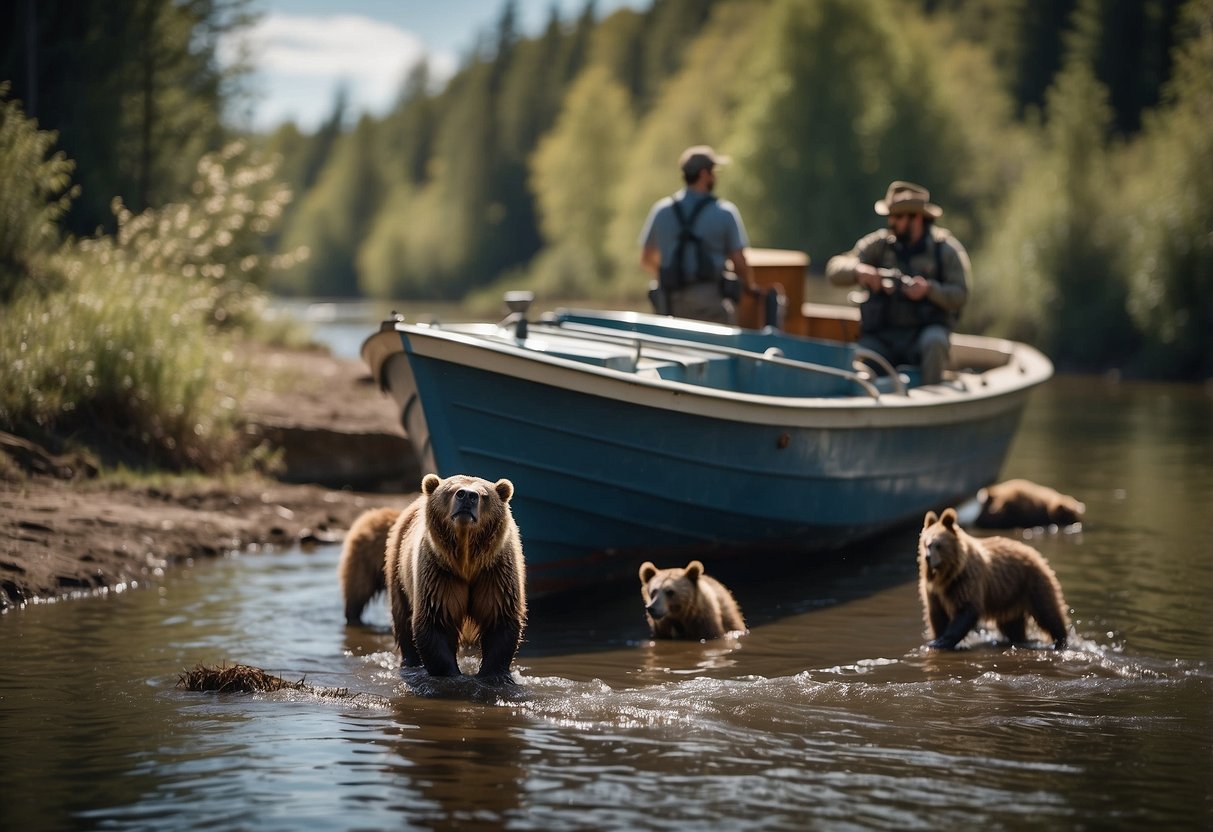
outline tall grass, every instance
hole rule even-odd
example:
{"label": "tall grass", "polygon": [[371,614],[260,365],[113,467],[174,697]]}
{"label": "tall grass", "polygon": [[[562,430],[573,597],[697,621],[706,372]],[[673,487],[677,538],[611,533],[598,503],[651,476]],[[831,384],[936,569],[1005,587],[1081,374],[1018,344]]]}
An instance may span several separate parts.
{"label": "tall grass", "polygon": [[[202,158],[190,201],[133,214],[116,201],[117,234],[78,241],[70,239],[51,251],[26,252],[38,270],[56,276],[54,281],[33,280],[28,269],[6,306],[0,306],[0,428],[55,445],[85,445],[96,451],[104,462],[135,468],[217,471],[242,467],[250,462],[239,433],[239,405],[248,377],[240,346],[260,318],[264,297],[258,286],[280,262],[260,254],[260,239],[280,214],[290,194],[274,181],[274,168],[249,156],[241,145]],[[10,184],[0,180],[0,193]]]}

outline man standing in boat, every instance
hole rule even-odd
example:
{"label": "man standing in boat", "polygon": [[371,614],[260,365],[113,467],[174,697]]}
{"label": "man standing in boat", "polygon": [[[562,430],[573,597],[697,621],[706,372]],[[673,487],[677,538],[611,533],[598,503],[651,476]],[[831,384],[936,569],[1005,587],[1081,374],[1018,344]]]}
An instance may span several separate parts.
{"label": "man standing in boat", "polygon": [[826,274],[834,285],[858,285],[869,291],[868,299],[862,303],[860,345],[878,353],[894,364],[920,364],[923,384],[941,382],[947,364],[950,333],[967,298],[971,267],[966,250],[952,234],[934,223],[944,211],[930,201],[929,191],[920,185],[897,180],[889,186],[885,198],[874,203],[877,215],[887,216],[887,227],[873,232],[858,240],[850,252],[832,257],[826,266]]}
{"label": "man standing in boat", "polygon": [[[709,145],[687,147],[678,161],[687,187],[671,196],[660,199],[650,210],[640,237],[642,267],[656,278],[649,295],[657,313],[729,324],[735,323],[741,287],[750,285],[750,271],[743,252],[748,242],[740,213],[733,203],[715,198],[716,168],[729,163],[730,158],[716,153]],[[726,273],[726,260],[732,260],[734,273]]]}

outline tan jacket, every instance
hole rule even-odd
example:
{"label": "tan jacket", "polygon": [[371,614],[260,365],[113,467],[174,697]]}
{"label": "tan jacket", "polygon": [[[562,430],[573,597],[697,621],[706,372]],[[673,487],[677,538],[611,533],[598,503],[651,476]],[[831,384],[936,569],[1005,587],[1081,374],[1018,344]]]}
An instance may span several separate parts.
{"label": "tan jacket", "polygon": [[[846,286],[856,284],[855,268],[862,263],[881,268],[899,269],[908,276],[920,275],[926,278],[930,286],[929,293],[923,302],[929,302],[949,313],[947,318],[954,325],[956,316],[967,300],[971,269],[969,258],[964,248],[948,230],[931,224],[925,246],[903,259],[898,256],[893,237],[887,229],[880,229],[861,238],[849,252],[831,257],[826,268],[826,275],[834,285]],[[889,326],[915,326],[921,324],[921,317],[914,313],[911,302],[900,298],[890,309]],[[936,247],[943,245],[937,255]]]}

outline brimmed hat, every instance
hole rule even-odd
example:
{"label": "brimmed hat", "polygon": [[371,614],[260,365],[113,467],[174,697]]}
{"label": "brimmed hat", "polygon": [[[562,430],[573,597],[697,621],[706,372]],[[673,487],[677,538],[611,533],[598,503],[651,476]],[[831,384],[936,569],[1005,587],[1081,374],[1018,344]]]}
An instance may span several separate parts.
{"label": "brimmed hat", "polygon": [[901,180],[892,182],[889,186],[884,199],[877,201],[874,205],[875,212],[879,215],[886,216],[892,213],[920,212],[934,218],[942,217],[943,211],[941,207],[930,202],[930,191],[923,186]]}
{"label": "brimmed hat", "polygon": [[690,146],[680,155],[679,166],[684,173],[693,175],[705,169],[709,169],[713,167],[726,165],[731,162],[731,157],[716,153],[711,146],[704,145]]}

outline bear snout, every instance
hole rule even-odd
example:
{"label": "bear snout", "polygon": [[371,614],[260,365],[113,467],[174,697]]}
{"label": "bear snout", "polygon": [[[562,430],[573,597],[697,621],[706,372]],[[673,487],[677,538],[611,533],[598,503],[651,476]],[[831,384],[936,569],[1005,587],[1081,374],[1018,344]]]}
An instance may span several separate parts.
{"label": "bear snout", "polygon": [[474,522],[478,519],[480,496],[476,491],[460,489],[455,492],[453,502],[452,519],[463,517],[467,518]]}
{"label": "bear snout", "polygon": [[928,545],[921,550],[921,559],[927,570],[928,577],[933,577],[940,567],[942,560],[941,554],[936,546]]}
{"label": "bear snout", "polygon": [[666,613],[665,605],[661,601],[660,595],[651,601],[645,608],[647,613],[656,621],[664,617]]}

